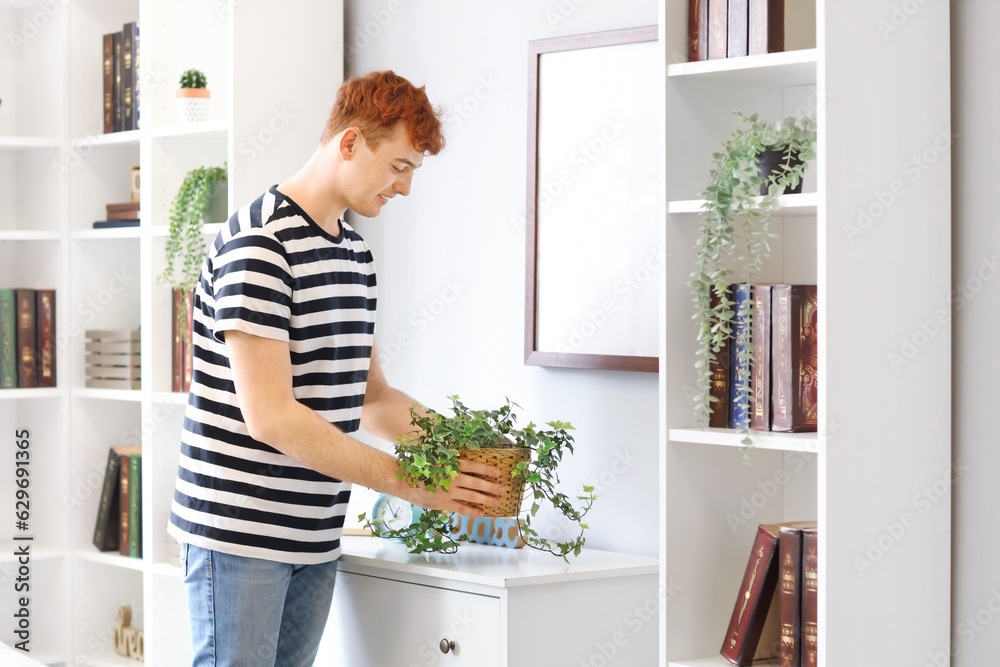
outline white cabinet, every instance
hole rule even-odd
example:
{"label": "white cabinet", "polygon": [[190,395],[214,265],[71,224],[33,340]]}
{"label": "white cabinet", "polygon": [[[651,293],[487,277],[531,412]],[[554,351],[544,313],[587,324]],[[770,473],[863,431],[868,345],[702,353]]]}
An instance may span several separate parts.
{"label": "white cabinet", "polygon": [[455,555],[409,555],[401,545],[373,538],[347,537],[344,544],[331,616],[316,665],[399,666],[549,667],[553,665],[655,665],[657,657],[657,615],[662,596],[657,593],[657,559],[588,550],[568,564],[554,556],[529,549],[513,550],[465,543]]}

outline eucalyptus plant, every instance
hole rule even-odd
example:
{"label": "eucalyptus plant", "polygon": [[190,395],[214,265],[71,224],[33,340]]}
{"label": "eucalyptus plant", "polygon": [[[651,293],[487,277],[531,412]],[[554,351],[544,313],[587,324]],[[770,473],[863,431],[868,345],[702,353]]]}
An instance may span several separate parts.
{"label": "eucalyptus plant", "polygon": [[[711,396],[712,366],[722,348],[731,337],[735,320],[749,317],[753,312],[748,299],[737,312],[727,291],[734,278],[749,285],[771,252],[770,239],[778,237],[772,230],[775,212],[780,208],[779,196],[788,188],[794,188],[800,183],[807,164],[815,158],[816,123],[814,116],[786,117],[781,121],[768,122],[757,115],[733,111],[743,125],[733,132],[720,151],[712,154],[715,164],[710,173],[709,183],[701,195],[704,199],[699,237],[696,243],[696,265],[689,282],[694,297],[698,347],[696,360],[697,386],[694,402],[698,424],[706,425],[715,398]],[[769,149],[780,151],[781,159],[778,168],[764,177],[758,171],[758,157]],[[749,373],[741,372],[736,379],[738,395],[750,403]],[[754,350],[750,342],[741,340],[737,354],[752,355]],[[743,429],[744,454],[752,443],[748,429]],[[737,274],[729,265],[740,267]],[[713,294],[719,298],[713,307]],[[762,184],[766,193],[761,196]]]}
{"label": "eucalyptus plant", "polygon": [[227,181],[227,167],[198,167],[187,173],[171,205],[169,230],[165,246],[165,268],[158,281],[172,288],[182,290],[182,300],[178,315],[181,335],[186,337],[186,316],[189,294],[199,280],[201,268],[207,249],[203,233],[205,217],[208,212],[213,186]]}
{"label": "eucalyptus plant", "polygon": [[[531,454],[530,460],[518,463],[512,474],[525,477],[525,490],[521,505],[530,497],[532,505],[525,514],[523,525],[518,521],[520,535],[529,547],[548,552],[568,560],[568,554],[579,555],[585,543],[584,531],[590,528],[582,521],[597,497],[592,486],[583,485],[583,494],[576,497],[580,507],[568,496],[557,489],[559,481],[557,469],[565,453],[574,451],[573,426],[567,422],[551,421],[543,430],[530,423],[522,429],[516,426],[515,404],[508,399],[502,407],[488,410],[472,410],[465,406],[457,395],[449,397],[453,405],[453,415],[449,417],[434,410],[413,404],[410,409],[412,423],[417,429],[415,437],[399,437],[394,448],[402,470],[398,476],[412,486],[424,485],[430,491],[447,491],[453,479],[457,476],[461,450],[488,448],[527,448]],[[368,520],[363,512],[358,519],[378,537],[402,539],[411,553],[433,552],[455,553],[459,543],[451,536],[454,515],[440,510],[425,510],[411,526],[391,530],[379,516]],[[567,520],[579,528],[579,533],[563,542],[544,538],[530,524],[546,501]]]}
{"label": "eucalyptus plant", "polygon": [[183,89],[186,88],[196,88],[203,89],[207,87],[207,79],[202,71],[195,69],[189,69],[182,73],[179,82],[179,87]]}

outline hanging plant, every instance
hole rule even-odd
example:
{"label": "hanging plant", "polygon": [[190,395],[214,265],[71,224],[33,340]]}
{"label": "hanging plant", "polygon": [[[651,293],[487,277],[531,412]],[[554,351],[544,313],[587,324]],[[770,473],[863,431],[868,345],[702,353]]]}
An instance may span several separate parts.
{"label": "hanging plant", "polygon": [[[698,425],[706,425],[716,398],[710,395],[713,365],[720,351],[732,336],[734,321],[752,315],[751,303],[748,299],[737,312],[735,302],[728,298],[728,289],[731,282],[751,283],[770,253],[770,239],[778,237],[771,229],[775,213],[780,208],[779,195],[800,188],[805,167],[815,156],[816,125],[814,117],[787,117],[782,121],[769,123],[755,114],[749,116],[734,110],[742,124],[712,157],[715,163],[705,190],[700,232],[696,245],[696,265],[689,282],[693,296],[697,333],[695,413]],[[740,372],[735,380],[737,395],[747,402],[742,407],[747,411],[750,397],[748,372]],[[743,362],[755,351],[749,341],[739,341],[737,361]],[[778,154],[772,171],[760,169],[760,159],[767,151]],[[742,430],[744,450],[752,444],[747,428]],[[739,266],[739,275],[732,269],[728,265]],[[741,363],[737,367],[749,368],[749,364]]]}

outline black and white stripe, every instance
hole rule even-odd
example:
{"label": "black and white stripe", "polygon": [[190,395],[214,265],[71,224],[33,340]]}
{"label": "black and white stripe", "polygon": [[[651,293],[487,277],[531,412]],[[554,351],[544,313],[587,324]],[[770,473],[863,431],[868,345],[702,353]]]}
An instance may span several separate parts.
{"label": "black and white stripe", "polygon": [[179,541],[233,554],[299,564],[325,562],[339,557],[341,536],[351,485],[320,474],[250,436],[238,404],[224,342],[225,331],[236,330],[289,343],[295,398],[347,433],[358,430],[373,343],[376,301],[376,281],[372,256],[363,239],[343,221],[339,238],[328,234],[291,200],[274,187],[235,213],[216,238],[206,258],[194,302],[194,371],[183,427],[180,460],[168,530]]}

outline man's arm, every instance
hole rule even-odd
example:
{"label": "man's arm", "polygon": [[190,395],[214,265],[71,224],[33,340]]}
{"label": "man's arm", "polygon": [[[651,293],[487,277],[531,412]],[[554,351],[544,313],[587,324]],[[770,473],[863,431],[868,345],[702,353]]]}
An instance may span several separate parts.
{"label": "man's arm", "polygon": [[469,473],[498,477],[500,472],[496,467],[464,460],[448,492],[431,492],[411,487],[396,476],[401,470],[396,458],[353,439],[295,399],[292,390],[292,370],[287,343],[232,330],[226,332],[225,339],[239,404],[251,436],[315,470],[329,476],[355,483],[408,500],[422,507],[479,516],[483,514],[465,504],[469,502],[498,505],[497,496],[501,493],[499,485],[473,476]]}

